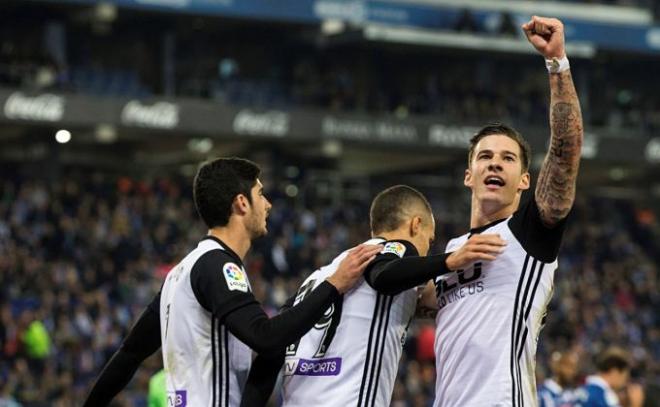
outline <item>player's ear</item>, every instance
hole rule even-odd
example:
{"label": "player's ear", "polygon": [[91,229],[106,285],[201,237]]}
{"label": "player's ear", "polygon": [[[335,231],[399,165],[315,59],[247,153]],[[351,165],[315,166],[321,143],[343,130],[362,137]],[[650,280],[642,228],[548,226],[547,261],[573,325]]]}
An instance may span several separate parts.
{"label": "player's ear", "polygon": [[413,237],[417,235],[421,232],[421,225],[422,221],[420,217],[419,216],[415,216],[411,219],[410,224],[410,235]]}
{"label": "player's ear", "polygon": [[242,194],[238,194],[234,199],[232,206],[234,211],[238,214],[243,215],[249,210],[250,205],[249,201],[246,196]]}
{"label": "player's ear", "polygon": [[473,186],[472,181],[472,174],[470,169],[469,168],[465,170],[464,185],[467,187],[471,187]]}
{"label": "player's ear", "polygon": [[526,190],[530,188],[530,176],[529,172],[525,172],[521,177],[518,187],[519,190]]}

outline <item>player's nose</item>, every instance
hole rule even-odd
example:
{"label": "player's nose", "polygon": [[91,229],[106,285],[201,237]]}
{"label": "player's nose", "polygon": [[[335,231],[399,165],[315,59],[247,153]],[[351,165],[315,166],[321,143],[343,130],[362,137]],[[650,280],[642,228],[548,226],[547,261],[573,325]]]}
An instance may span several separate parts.
{"label": "player's nose", "polygon": [[488,170],[491,171],[500,171],[502,170],[502,166],[500,162],[496,159],[492,159],[488,165]]}

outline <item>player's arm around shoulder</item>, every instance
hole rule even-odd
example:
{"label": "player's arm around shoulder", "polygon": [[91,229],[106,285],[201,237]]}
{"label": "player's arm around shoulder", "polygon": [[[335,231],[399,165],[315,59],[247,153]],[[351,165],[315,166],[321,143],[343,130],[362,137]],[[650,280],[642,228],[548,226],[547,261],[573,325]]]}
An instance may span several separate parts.
{"label": "player's arm around shoulder", "polygon": [[[493,261],[505,250],[507,243],[500,235],[492,234],[475,234],[459,247],[452,251],[444,254],[443,263],[441,274],[452,273],[465,268],[479,261],[484,262]],[[434,279],[427,282],[420,294],[418,301],[415,316],[423,318],[434,318],[438,312],[439,307],[437,302]]]}
{"label": "player's arm around shoulder", "polygon": [[559,19],[533,16],[531,20],[522,26],[528,40],[546,60],[548,69],[551,94],[550,109],[550,120],[551,134],[550,147],[540,171],[535,193],[535,198],[542,221],[547,227],[553,227],[568,215],[575,199],[576,182],[583,139],[583,124],[580,106],[566,56],[564,40],[564,25]]}

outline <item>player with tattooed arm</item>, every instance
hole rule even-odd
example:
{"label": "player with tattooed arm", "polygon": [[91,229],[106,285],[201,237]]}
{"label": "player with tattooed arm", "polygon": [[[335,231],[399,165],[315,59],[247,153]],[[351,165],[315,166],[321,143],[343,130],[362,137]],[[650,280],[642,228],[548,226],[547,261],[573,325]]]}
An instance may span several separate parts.
{"label": "player with tattooed arm", "polygon": [[537,342],[551,296],[559,249],[567,218],[574,201],[583,133],[581,112],[564,47],[564,26],[558,19],[535,16],[522,26],[527,39],[544,58],[549,72],[550,96],[550,148],[542,165],[533,196],[521,203],[522,192],[530,188],[529,166],[531,154],[529,146],[519,133],[509,126],[497,124],[484,127],[471,140],[464,183],[472,191],[470,232],[449,241],[446,251],[453,252],[486,234],[497,234],[507,243],[503,252],[492,261],[477,261],[461,270],[435,278],[437,316],[435,345],[437,378],[435,406],[536,406],[535,359]]}

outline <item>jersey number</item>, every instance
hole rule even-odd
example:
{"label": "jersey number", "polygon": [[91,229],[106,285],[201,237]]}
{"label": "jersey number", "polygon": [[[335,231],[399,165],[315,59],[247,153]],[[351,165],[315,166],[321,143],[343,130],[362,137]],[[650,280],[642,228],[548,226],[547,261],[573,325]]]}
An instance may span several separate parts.
{"label": "jersey number", "polygon": [[[343,301],[343,296],[333,302],[330,307],[326,309],[322,317],[316,323],[313,328],[318,330],[322,330],[323,334],[319,345],[313,357],[318,358],[324,357],[336,333],[337,327],[340,323]],[[314,289],[316,280],[310,280],[299,289],[295,300],[295,304],[300,302]],[[295,356],[300,342],[300,339],[287,347],[286,352],[286,356]]]}

